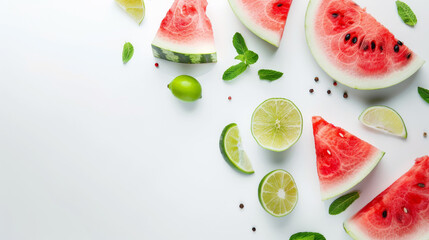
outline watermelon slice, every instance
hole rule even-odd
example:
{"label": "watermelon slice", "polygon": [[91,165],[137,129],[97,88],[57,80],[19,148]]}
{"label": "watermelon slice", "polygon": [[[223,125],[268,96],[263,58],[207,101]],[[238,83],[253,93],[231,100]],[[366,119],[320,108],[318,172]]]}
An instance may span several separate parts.
{"label": "watermelon slice", "polygon": [[306,21],[306,35],[308,45],[315,59],[324,71],[336,80],[350,87],[360,89],[377,89],[389,87],[403,81],[420,69],[424,62],[418,55],[410,50],[405,44],[400,41],[385,27],[363,9],[351,0],[311,0],[307,8]]}
{"label": "watermelon slice", "polygon": [[210,21],[206,14],[207,0],[175,0],[171,8],[163,20],[152,44],[153,56],[175,62],[195,64],[196,63],[210,63],[218,61],[215,47],[212,26]]}
{"label": "watermelon slice", "polygon": [[312,117],[315,144],[317,159],[317,169],[319,178],[322,200],[332,198],[341,194],[358,184],[374,169],[385,153],[375,147],[351,134],[346,131],[327,122],[319,116]]}
{"label": "watermelon slice", "polygon": [[344,223],[344,228],[352,238],[362,240],[425,240],[429,239],[429,155],[416,160],[415,165],[407,172],[350,219]]}
{"label": "watermelon slice", "polygon": [[284,30],[288,14],[292,1],[293,0],[229,0],[230,5],[236,15],[240,20],[248,29],[261,38],[266,41],[277,47],[279,47]]}

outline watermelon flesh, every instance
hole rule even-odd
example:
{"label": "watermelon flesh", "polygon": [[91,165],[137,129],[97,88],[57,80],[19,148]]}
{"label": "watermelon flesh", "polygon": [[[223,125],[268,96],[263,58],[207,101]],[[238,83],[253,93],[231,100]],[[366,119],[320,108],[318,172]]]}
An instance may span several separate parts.
{"label": "watermelon flesh", "polygon": [[335,126],[329,123],[319,116],[312,117],[313,126],[313,130],[317,160],[317,169],[319,180],[322,200],[332,198],[341,194],[352,188],[360,182],[374,169],[385,153],[375,147],[351,134],[343,129]]}
{"label": "watermelon flesh", "polygon": [[248,29],[261,38],[266,41],[277,47],[279,47],[281,41],[290,7],[292,3],[292,0],[229,0],[230,5],[236,15],[240,20]]}
{"label": "watermelon flesh", "polygon": [[353,88],[362,89],[378,89],[394,85],[406,79],[416,72],[425,63],[422,59],[394,36],[391,32],[368,13],[351,0],[311,0],[307,9],[306,22],[306,30],[307,42],[314,57],[320,66],[334,79]]}
{"label": "watermelon flesh", "polygon": [[344,227],[350,236],[356,239],[364,240],[368,239],[377,240],[425,240],[429,239],[429,156],[425,156],[417,159],[414,166],[407,172],[350,219],[344,223]]}
{"label": "watermelon flesh", "polygon": [[175,0],[172,6],[164,18],[158,31],[152,43],[152,47],[154,56],[160,58],[175,62],[186,63],[205,63],[216,62],[217,58],[213,33],[212,26],[210,21],[206,14],[206,9],[208,4],[206,0]]}

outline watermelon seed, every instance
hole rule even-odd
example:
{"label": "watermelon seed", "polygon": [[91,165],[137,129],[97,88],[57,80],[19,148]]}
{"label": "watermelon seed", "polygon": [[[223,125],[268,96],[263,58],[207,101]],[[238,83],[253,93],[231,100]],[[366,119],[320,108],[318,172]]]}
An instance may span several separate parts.
{"label": "watermelon seed", "polygon": [[348,98],[348,93],[346,92],[344,92],[343,96],[344,98]]}
{"label": "watermelon seed", "polygon": [[283,5],[284,4],[280,3],[276,6],[278,7],[282,7]]}
{"label": "watermelon seed", "polygon": [[420,184],[419,182],[418,187],[423,188],[425,187],[425,184],[421,183]]}
{"label": "watermelon seed", "polygon": [[314,93],[314,89],[310,89],[309,91],[310,93]]}
{"label": "watermelon seed", "polygon": [[410,59],[412,54],[410,53],[407,55],[407,59]]}
{"label": "watermelon seed", "polygon": [[382,51],[383,53],[383,47],[381,46],[379,48],[381,53]]}
{"label": "watermelon seed", "polygon": [[352,40],[353,45],[354,44],[357,43],[358,40],[357,37],[354,37]]}
{"label": "watermelon seed", "polygon": [[371,49],[374,50],[375,50],[376,46],[375,42],[373,40],[371,43]]}
{"label": "watermelon seed", "polygon": [[404,207],[403,210],[405,213],[408,213],[408,209]]}
{"label": "watermelon seed", "polygon": [[346,41],[350,40],[351,36],[352,35],[348,34],[345,36],[345,41]]}
{"label": "watermelon seed", "polygon": [[382,217],[385,218],[387,217],[387,210],[384,210],[382,213]]}
{"label": "watermelon seed", "polygon": [[336,17],[337,19],[338,15],[337,13],[333,13],[332,15],[335,19]]}
{"label": "watermelon seed", "polygon": [[335,80],[333,83],[334,86],[337,86],[338,84]]}
{"label": "watermelon seed", "polygon": [[364,46],[363,51],[367,51],[369,47],[367,46],[369,45],[365,45],[365,48]]}
{"label": "watermelon seed", "polygon": [[255,226],[254,228],[253,226],[252,231],[255,232],[256,230]]}
{"label": "watermelon seed", "polygon": [[327,152],[330,156],[331,154],[330,150],[327,150]]}
{"label": "watermelon seed", "polygon": [[423,135],[425,138],[426,138],[428,134],[426,133],[428,132],[424,132]]}
{"label": "watermelon seed", "polygon": [[327,90],[327,94],[331,94],[331,90]]}
{"label": "watermelon seed", "polygon": [[318,82],[320,80],[318,79],[320,78],[316,77],[314,78],[315,82]]}
{"label": "watermelon seed", "polygon": [[244,208],[244,204],[241,203],[239,206],[240,209],[243,209]]}
{"label": "watermelon seed", "polygon": [[402,42],[398,40],[397,43],[400,47],[401,46],[404,44]]}
{"label": "watermelon seed", "polygon": [[340,137],[344,138],[344,135],[341,133],[339,133]]}
{"label": "watermelon seed", "polygon": [[399,45],[395,45],[394,48],[394,50],[396,53],[399,52]]}

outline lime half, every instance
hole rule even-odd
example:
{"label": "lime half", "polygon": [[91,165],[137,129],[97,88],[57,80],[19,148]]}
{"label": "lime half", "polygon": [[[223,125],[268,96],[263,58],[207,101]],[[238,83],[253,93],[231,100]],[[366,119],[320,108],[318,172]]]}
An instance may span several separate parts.
{"label": "lime half", "polygon": [[263,208],[270,214],[276,217],[282,217],[288,215],[295,207],[297,203],[298,197],[298,192],[297,187],[293,178],[287,171],[279,169],[271,172],[266,175],[261,181],[259,185],[258,192],[259,200]]}
{"label": "lime half", "polygon": [[301,113],[294,103],[289,100],[282,98],[272,98],[265,101],[257,107],[252,116],[251,127],[252,134],[259,145],[266,149],[278,152],[286,150],[296,143],[299,139],[302,133],[303,126],[303,122]]}
{"label": "lime half", "polygon": [[221,152],[224,158],[228,163],[239,171],[243,173],[249,174],[253,174],[254,172],[253,168],[249,159],[247,155],[242,148],[242,144],[237,125],[238,124],[232,123],[227,125],[222,132],[219,143]]}
{"label": "lime half", "polygon": [[371,128],[379,130],[383,132],[387,133],[404,138],[407,138],[407,132],[405,124],[401,117],[396,111],[391,108],[384,106],[375,106],[367,108],[359,117],[359,120],[365,125]]}
{"label": "lime half", "polygon": [[145,14],[145,8],[144,1],[142,0],[115,0],[121,7],[123,9],[139,24],[141,23],[144,18]]}

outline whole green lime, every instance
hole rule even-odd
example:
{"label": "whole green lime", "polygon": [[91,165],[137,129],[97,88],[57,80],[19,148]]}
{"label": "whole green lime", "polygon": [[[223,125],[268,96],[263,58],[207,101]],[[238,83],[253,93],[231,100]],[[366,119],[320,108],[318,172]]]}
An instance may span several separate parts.
{"label": "whole green lime", "polygon": [[202,89],[200,83],[194,78],[190,76],[186,75],[181,75],[172,80],[169,84],[168,87],[170,89],[174,96],[175,96],[183,101],[190,102],[196,101],[202,97]]}

